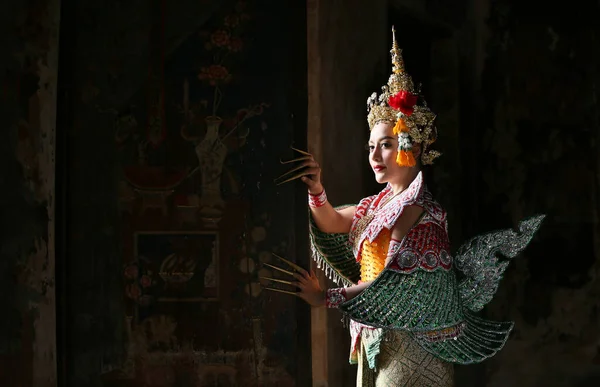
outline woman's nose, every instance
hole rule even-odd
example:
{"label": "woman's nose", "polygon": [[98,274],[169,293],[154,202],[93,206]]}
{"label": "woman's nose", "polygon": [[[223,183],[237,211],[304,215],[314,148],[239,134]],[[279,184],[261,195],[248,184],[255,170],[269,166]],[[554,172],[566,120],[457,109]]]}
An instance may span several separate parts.
{"label": "woman's nose", "polygon": [[380,147],[375,147],[375,148],[371,153],[371,159],[377,161],[381,160],[381,150],[378,148]]}

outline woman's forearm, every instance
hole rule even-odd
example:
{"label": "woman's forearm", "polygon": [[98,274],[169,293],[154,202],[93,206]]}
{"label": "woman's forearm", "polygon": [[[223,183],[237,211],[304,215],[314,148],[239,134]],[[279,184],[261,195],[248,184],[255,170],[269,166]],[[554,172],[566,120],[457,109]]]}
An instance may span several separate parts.
{"label": "woman's forearm", "polygon": [[309,194],[309,204],[314,222],[320,231],[327,233],[348,233],[350,230],[355,210],[355,207],[347,207],[337,211],[328,201],[324,189],[318,194]]}
{"label": "woman's forearm", "polygon": [[311,207],[312,216],[316,225],[322,232],[329,233],[344,232],[339,230],[343,228],[339,224],[344,222],[343,216],[338,213],[328,201],[320,207]]}
{"label": "woman's forearm", "polygon": [[346,296],[347,300],[349,300],[355,297],[359,294],[365,289],[373,282],[371,281],[367,281],[369,282],[363,282],[359,284],[346,288]]}

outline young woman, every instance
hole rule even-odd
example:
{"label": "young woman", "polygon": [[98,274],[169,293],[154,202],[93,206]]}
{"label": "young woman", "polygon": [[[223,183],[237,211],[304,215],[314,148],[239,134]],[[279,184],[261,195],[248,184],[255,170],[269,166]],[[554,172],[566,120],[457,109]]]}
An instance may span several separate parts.
{"label": "young woman", "polygon": [[423,182],[421,164],[430,164],[440,153],[427,149],[435,140],[434,115],[416,94],[411,77],[405,72],[402,58],[394,37],[392,52],[393,71],[380,97],[375,94],[368,99],[368,122],[371,130],[369,144],[369,162],[378,183],[388,183],[379,194],[362,199],[358,205],[335,208],[328,202],[320,177],[320,167],[308,153],[304,153],[302,168],[298,175],[308,187],[311,216],[311,241],[315,258],[336,281],[343,283],[344,287],[322,290],[313,271],[309,273],[296,266],[295,285],[299,290],[296,294],[314,307],[325,306],[338,309],[350,319],[351,347],[350,361],[359,365],[357,386],[453,386],[453,364],[467,364],[481,362],[502,348],[513,326],[512,322],[493,322],[473,315],[492,299],[507,262],[497,261],[496,252],[512,259],[528,244],[544,217],[540,216],[521,222],[519,232],[505,230],[473,238],[463,246],[455,257],[451,256],[447,231],[446,212],[433,199]]}

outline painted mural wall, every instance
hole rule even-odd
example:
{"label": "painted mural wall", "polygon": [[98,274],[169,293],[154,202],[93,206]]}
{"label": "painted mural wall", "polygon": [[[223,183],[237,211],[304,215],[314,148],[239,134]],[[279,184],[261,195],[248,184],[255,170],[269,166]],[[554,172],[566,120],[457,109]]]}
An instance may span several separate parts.
{"label": "painted mural wall", "polygon": [[306,54],[301,35],[290,30],[293,25],[303,26],[302,12],[260,1],[201,1],[176,3],[160,0],[148,2],[85,2],[77,4],[73,111],[69,142],[70,248],[69,255],[69,339],[74,348],[67,354],[69,379],[77,385],[179,386],[297,385],[309,373],[299,367],[308,362],[297,343],[309,330],[297,327],[308,308],[298,309],[295,297],[263,291],[260,277],[280,277],[279,273],[261,264],[275,261],[272,252],[296,261],[297,243],[296,222],[295,184],[277,186],[273,179],[286,170],[279,160],[293,157],[290,145],[301,146],[303,126],[297,126],[295,115],[305,117],[305,88],[301,72],[294,72],[296,58]]}

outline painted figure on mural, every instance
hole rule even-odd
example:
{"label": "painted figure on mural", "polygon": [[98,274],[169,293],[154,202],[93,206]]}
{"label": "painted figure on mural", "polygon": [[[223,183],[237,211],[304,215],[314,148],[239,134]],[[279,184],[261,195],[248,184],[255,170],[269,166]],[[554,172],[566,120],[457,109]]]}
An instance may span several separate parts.
{"label": "painted figure on mural", "polygon": [[513,326],[513,322],[497,322],[475,316],[493,297],[508,262],[527,246],[543,220],[543,215],[521,221],[518,231],[504,230],[475,237],[463,245],[455,256],[451,257],[447,228],[446,212],[432,197],[423,181],[422,165],[431,163],[441,154],[428,148],[436,140],[435,115],[427,106],[404,68],[403,58],[394,37],[392,53],[393,72],[379,97],[374,93],[367,101],[370,133],[368,159],[378,183],[387,184],[379,194],[362,199],[358,205],[334,207],[329,203],[320,178],[321,169],[311,155],[305,152],[297,160],[301,163],[294,176],[287,175],[285,182],[299,177],[308,187],[309,195],[311,241],[314,257],[327,274],[343,287],[323,290],[314,272],[307,272],[293,263],[283,260],[295,269],[293,285],[300,289],[295,294],[313,306],[324,306],[339,309],[349,320],[351,340],[350,362],[358,365],[357,386],[453,386],[453,364],[471,364],[480,362],[494,355],[503,347]]}

